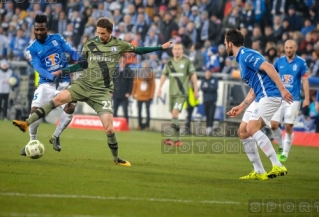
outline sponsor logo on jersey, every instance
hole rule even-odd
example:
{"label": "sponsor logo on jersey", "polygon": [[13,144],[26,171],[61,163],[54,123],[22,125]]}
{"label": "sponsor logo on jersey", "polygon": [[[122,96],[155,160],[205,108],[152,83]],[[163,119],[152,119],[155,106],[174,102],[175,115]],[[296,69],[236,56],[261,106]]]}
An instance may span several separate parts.
{"label": "sponsor logo on jersey", "polygon": [[281,77],[283,83],[285,87],[292,87],[293,80],[293,76],[291,75],[286,74],[282,75],[282,79]]}
{"label": "sponsor logo on jersey", "polygon": [[184,76],[184,73],[180,72],[174,72],[176,73],[171,73],[170,76],[175,77],[180,77]]}
{"label": "sponsor logo on jersey", "polygon": [[94,56],[90,56],[89,59],[90,61],[94,60],[92,61],[103,61],[110,62],[114,63],[115,62],[115,58],[110,57],[106,57],[99,55],[92,55]]}
{"label": "sponsor logo on jersey", "polygon": [[47,67],[47,70],[50,71],[58,69],[60,66],[61,58],[60,54],[56,53],[50,55],[45,58],[45,63]]}

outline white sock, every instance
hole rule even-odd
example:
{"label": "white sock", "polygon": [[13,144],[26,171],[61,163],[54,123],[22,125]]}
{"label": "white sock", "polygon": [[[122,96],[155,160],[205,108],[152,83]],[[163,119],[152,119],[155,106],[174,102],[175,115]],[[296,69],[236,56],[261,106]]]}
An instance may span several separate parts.
{"label": "white sock", "polygon": [[254,171],[259,174],[262,174],[266,172],[263,166],[260,158],[255,140],[251,137],[246,138],[248,139],[243,139],[241,140],[243,144],[244,148],[245,151],[249,159],[252,163],[254,167]]}
{"label": "white sock", "polygon": [[63,111],[60,116],[60,120],[59,124],[56,129],[54,133],[55,138],[56,137],[59,137],[60,135],[63,131],[70,123],[73,117],[73,114],[68,114]]}
{"label": "white sock", "polygon": [[212,127],[207,127],[206,130],[206,134],[207,136],[211,134],[212,130]]}
{"label": "white sock", "polygon": [[283,153],[284,154],[288,157],[288,156],[291,146],[293,138],[293,135],[295,134],[290,134],[286,133],[284,138],[284,142]]}
{"label": "white sock", "polygon": [[279,127],[275,130],[273,130],[274,139],[277,141],[279,147],[282,148],[283,148],[283,142],[281,129]]}
{"label": "white sock", "polygon": [[34,122],[29,126],[29,130],[30,140],[36,140],[37,138],[37,131],[38,127],[40,124],[42,120],[43,119],[40,119]]}
{"label": "white sock", "polygon": [[270,160],[271,161],[273,166],[275,165],[282,166],[282,165],[279,161],[276,155],[276,153],[271,143],[271,142],[267,136],[259,130],[252,136],[256,141],[261,149]]}

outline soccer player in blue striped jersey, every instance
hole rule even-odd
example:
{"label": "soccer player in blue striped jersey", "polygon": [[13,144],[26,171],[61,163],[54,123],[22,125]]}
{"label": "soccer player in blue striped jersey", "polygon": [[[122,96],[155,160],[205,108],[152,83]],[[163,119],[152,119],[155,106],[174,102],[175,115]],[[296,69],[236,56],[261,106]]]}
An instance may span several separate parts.
{"label": "soccer player in blue striped jersey", "polygon": [[[277,156],[281,162],[285,162],[287,160],[293,138],[293,127],[297,117],[300,107],[300,98],[301,84],[303,87],[305,98],[303,102],[302,107],[309,106],[310,101],[309,92],[309,84],[307,74],[308,70],[306,62],[303,58],[299,57],[296,53],[298,47],[294,40],[287,40],[285,43],[285,56],[278,58],[274,64],[275,68],[279,74],[284,85],[292,94],[294,99],[294,102],[290,104],[284,101],[282,103],[279,109],[274,115],[271,120],[271,127],[273,131],[274,136],[279,146],[278,152]],[[285,125],[285,134],[284,141],[282,138],[282,133],[278,125],[283,121]]]}
{"label": "soccer player in blue striped jersey", "polygon": [[[65,40],[60,34],[48,34],[47,16],[42,14],[37,14],[35,18],[34,31],[35,39],[26,49],[26,56],[32,66],[39,74],[40,78],[38,87],[34,93],[34,97],[31,104],[31,114],[35,112],[40,107],[51,100],[57,94],[68,86],[70,82],[70,77],[67,75],[62,78],[55,74],[56,71],[68,67],[68,65],[65,53],[68,53],[74,61],[79,60],[80,56]],[[53,145],[53,149],[57,151],[61,151],[60,141],[59,137],[63,130],[68,126],[71,121],[75,107],[75,103],[69,103],[62,106],[63,111],[60,116],[60,122],[49,142]],[[31,124],[29,128],[30,140],[35,140],[37,136],[37,130],[41,120],[39,120]],[[25,156],[25,151],[23,147],[20,154]]]}
{"label": "soccer player in blue striped jersey", "polygon": [[317,92],[316,98],[315,107],[318,113],[319,113],[319,89]]}
{"label": "soccer player in blue striped jersey", "polygon": [[[261,130],[267,124],[270,128],[270,120],[281,104],[282,98],[289,102],[293,102],[293,97],[285,87],[282,82],[277,72],[273,66],[265,61],[265,58],[259,53],[251,49],[243,47],[244,37],[240,31],[236,29],[231,29],[226,32],[224,43],[229,56],[235,56],[238,63],[242,80],[251,87],[249,92],[243,102],[239,105],[232,108],[227,114],[231,117],[236,117],[249,106],[244,115],[238,131],[238,135],[242,142],[246,153],[253,165],[254,169],[250,174],[239,178],[242,179],[267,180],[287,173],[287,169],[281,164],[276,155],[276,153],[269,139]],[[272,164],[272,170],[267,173],[264,168],[257,150],[256,143],[270,160]]]}

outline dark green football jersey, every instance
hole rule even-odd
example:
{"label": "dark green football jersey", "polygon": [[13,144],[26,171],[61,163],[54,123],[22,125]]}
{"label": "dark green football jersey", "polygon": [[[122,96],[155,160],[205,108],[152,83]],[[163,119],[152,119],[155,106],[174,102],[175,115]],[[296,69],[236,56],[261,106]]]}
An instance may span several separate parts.
{"label": "dark green football jersey", "polygon": [[85,56],[88,62],[88,68],[82,71],[82,75],[77,79],[86,85],[93,89],[103,89],[108,88],[113,92],[113,75],[120,58],[123,53],[128,52],[134,52],[136,48],[130,43],[117,38],[112,36],[111,40],[107,43],[104,44],[100,42],[99,38],[97,36],[90,39],[85,43],[82,51],[82,55]]}
{"label": "dark green football jersey", "polygon": [[177,62],[175,62],[173,58],[170,58],[167,62],[164,68],[163,73],[164,75],[169,76],[170,83],[169,88],[169,92],[170,96],[187,96],[188,94],[188,88],[190,76],[194,73],[195,73],[195,69],[193,65],[189,59],[185,57],[183,57]]}

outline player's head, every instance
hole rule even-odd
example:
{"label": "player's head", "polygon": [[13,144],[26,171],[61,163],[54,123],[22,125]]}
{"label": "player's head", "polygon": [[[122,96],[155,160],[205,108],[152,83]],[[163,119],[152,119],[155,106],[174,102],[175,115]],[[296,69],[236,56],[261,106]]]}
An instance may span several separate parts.
{"label": "player's head", "polygon": [[234,52],[234,50],[233,52],[234,47],[239,47],[243,46],[244,42],[244,37],[242,33],[239,30],[235,29],[231,29],[226,32],[225,37],[224,43],[225,43],[226,50],[229,56],[233,56]]}
{"label": "player's head", "polygon": [[183,45],[180,43],[175,43],[173,46],[172,50],[173,56],[178,58],[182,56],[183,56],[184,48],[183,50]]}
{"label": "player's head", "polygon": [[97,25],[96,23],[97,28],[96,32],[98,37],[99,37],[101,43],[105,43],[110,39],[113,29],[113,23],[107,18],[102,17],[97,20]]}
{"label": "player's head", "polygon": [[34,33],[35,37],[39,42],[44,43],[45,40],[47,36],[48,32],[48,28],[47,24],[48,20],[47,21],[47,16],[43,14],[38,14],[35,16]]}
{"label": "player's head", "polygon": [[285,43],[284,48],[286,57],[288,57],[290,59],[294,58],[295,54],[297,50],[297,43],[293,40],[287,40]]}

